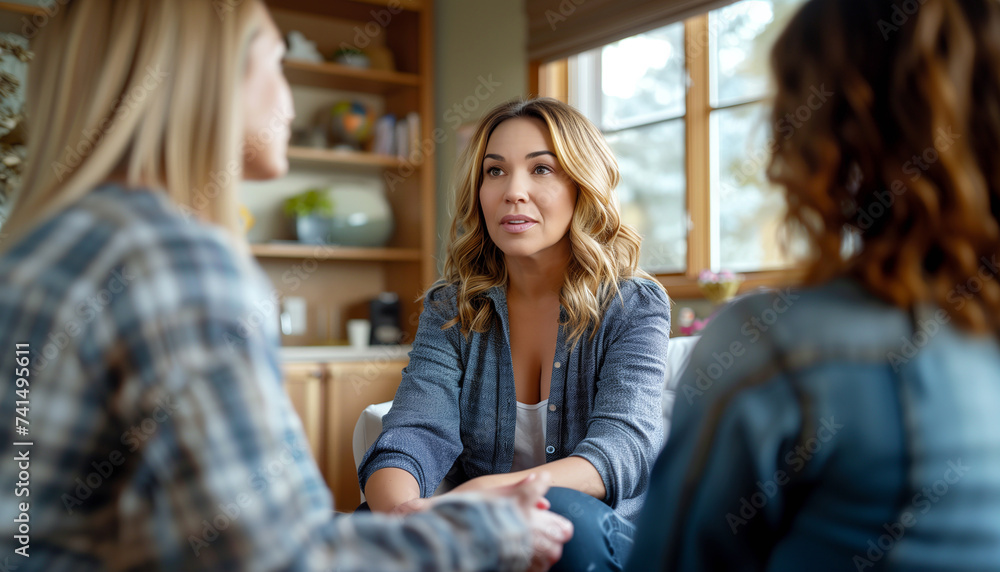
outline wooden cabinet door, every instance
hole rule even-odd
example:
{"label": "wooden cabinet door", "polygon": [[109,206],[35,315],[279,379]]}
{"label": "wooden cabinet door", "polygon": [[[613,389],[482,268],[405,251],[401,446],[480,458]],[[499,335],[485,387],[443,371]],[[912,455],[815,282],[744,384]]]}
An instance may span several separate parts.
{"label": "wooden cabinet door", "polygon": [[328,382],[327,419],[327,451],[325,476],[334,496],[336,510],[346,512],[354,511],[360,503],[360,490],[354,461],[352,442],[354,428],[363,409],[369,405],[392,400],[401,379],[401,372],[407,363],[406,359],[376,359],[364,362],[336,363],[328,364],[330,375]]}
{"label": "wooden cabinet door", "polygon": [[295,409],[301,418],[305,434],[308,440],[313,455],[321,471],[325,464],[325,447],[324,416],[324,382],[326,374],[325,365],[314,363],[284,363],[283,368],[285,388]]}

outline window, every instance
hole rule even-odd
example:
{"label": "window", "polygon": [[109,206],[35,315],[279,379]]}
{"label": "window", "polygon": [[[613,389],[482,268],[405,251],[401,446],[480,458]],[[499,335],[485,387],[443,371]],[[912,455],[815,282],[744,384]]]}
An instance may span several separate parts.
{"label": "window", "polygon": [[768,140],[767,98],[769,94],[768,56],[771,45],[802,0],[744,0],[704,15],[640,34],[570,58],[566,64],[569,102],[583,111],[603,131],[620,162],[623,178],[619,190],[624,219],[638,228],[644,238],[641,260],[644,269],[662,275],[694,277],[704,268],[757,272],[791,268],[796,253],[783,251],[779,234],[785,209],[780,191],[765,181]]}
{"label": "window", "polygon": [[637,226],[644,238],[640,264],[647,270],[668,273],[684,272],[686,263],[688,219],[685,204],[687,180],[685,162],[686,98],[684,26],[678,23],[625,39],[572,58],[569,63],[570,101],[601,128],[620,162],[622,181],[618,190],[625,222]]}

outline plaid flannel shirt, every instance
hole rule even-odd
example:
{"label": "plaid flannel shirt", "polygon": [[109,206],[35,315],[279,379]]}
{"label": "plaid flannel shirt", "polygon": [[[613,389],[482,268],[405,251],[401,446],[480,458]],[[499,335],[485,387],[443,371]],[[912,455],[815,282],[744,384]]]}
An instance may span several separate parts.
{"label": "plaid flannel shirt", "polygon": [[[282,387],[277,352],[276,293],[251,258],[238,252],[220,229],[187,220],[162,193],[104,185],[38,226],[0,254],[0,403],[5,437],[0,444],[0,529],[0,566],[25,570],[430,570],[514,569],[526,567],[530,535],[511,501],[471,502],[463,496],[406,519],[374,514],[334,517],[331,496],[309,452],[301,424]],[[17,434],[18,401],[27,401],[27,435]],[[20,369],[14,344],[28,344],[30,364]],[[27,513],[27,535],[19,535],[16,519]],[[19,396],[15,380],[19,376],[31,382]],[[30,461],[10,461],[25,454]]]}

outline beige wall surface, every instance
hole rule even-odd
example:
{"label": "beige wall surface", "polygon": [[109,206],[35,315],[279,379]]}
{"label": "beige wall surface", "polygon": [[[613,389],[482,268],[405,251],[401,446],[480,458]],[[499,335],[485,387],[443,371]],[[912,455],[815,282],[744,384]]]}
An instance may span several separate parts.
{"label": "beige wall surface", "polygon": [[435,126],[444,130],[445,141],[437,146],[436,162],[437,176],[437,216],[439,269],[443,260],[443,249],[451,221],[454,175],[458,150],[456,145],[459,127],[475,122],[487,111],[496,105],[511,98],[526,95],[528,74],[526,50],[527,24],[523,0],[435,0],[435,60],[436,85]]}

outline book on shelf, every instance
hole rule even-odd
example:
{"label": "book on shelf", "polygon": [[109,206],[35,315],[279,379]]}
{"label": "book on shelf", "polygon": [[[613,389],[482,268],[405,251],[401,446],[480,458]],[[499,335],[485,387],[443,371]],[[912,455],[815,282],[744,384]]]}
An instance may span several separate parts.
{"label": "book on shelf", "polygon": [[396,117],[392,114],[386,114],[376,121],[374,129],[374,135],[372,145],[372,152],[376,154],[391,156],[396,155],[395,129],[396,125]]}
{"label": "book on shelf", "polygon": [[421,149],[420,138],[421,131],[419,114],[415,112],[410,112],[404,117],[395,122],[395,154],[399,159],[410,160],[412,151]]}
{"label": "book on shelf", "polygon": [[405,159],[409,154],[409,147],[410,143],[409,134],[408,122],[404,120],[401,120],[395,123],[395,155],[401,159]]}
{"label": "book on shelf", "polygon": [[409,151],[404,158],[410,159],[410,154],[414,151],[419,151],[421,149],[420,138],[421,131],[420,126],[420,118],[418,113],[414,112],[410,112],[406,117],[406,121],[409,133]]}

